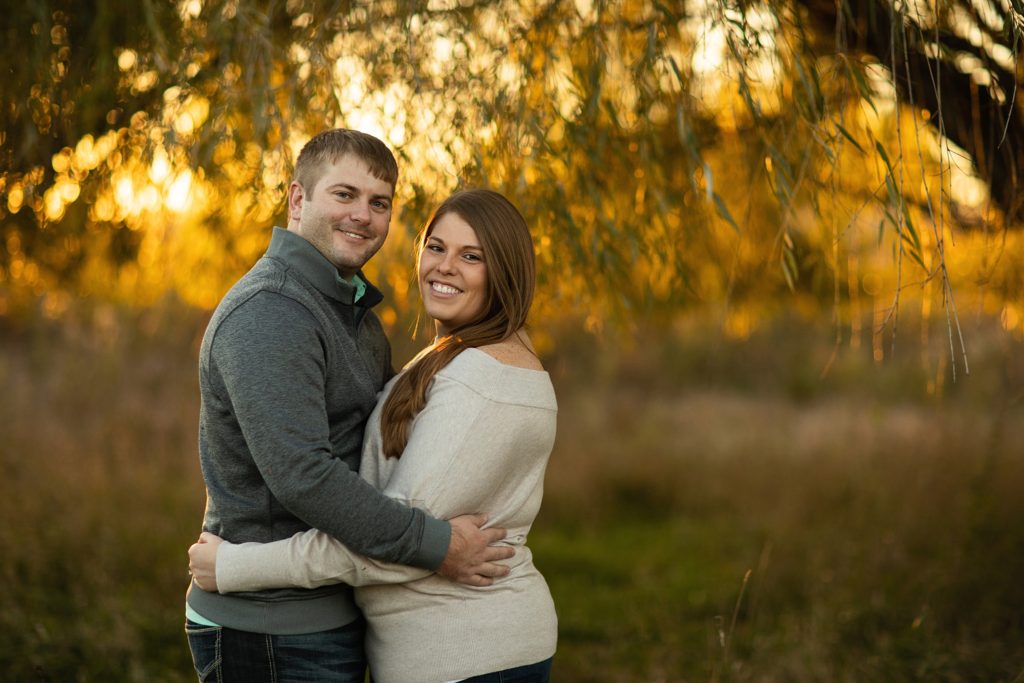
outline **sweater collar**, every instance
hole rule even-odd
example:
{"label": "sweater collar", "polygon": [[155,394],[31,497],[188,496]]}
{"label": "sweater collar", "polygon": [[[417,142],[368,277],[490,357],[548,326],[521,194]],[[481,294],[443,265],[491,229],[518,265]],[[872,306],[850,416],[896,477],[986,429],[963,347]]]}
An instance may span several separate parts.
{"label": "sweater collar", "polygon": [[274,227],[270,244],[265,255],[283,261],[322,294],[345,305],[358,305],[369,309],[384,300],[381,292],[359,271],[356,276],[365,284],[365,292],[356,303],[357,285],[343,279],[336,268],[307,240],[298,234],[279,227]]}

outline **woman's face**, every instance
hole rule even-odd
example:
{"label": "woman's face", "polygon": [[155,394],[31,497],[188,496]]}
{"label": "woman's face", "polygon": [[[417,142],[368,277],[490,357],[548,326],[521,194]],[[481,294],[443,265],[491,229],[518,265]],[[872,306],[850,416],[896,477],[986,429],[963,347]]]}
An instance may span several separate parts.
{"label": "woman's face", "polygon": [[418,276],[421,295],[427,314],[434,319],[438,336],[445,336],[454,329],[472,320],[482,311],[485,304],[487,291],[487,268],[483,251],[474,229],[456,213],[449,212],[438,220],[426,240],[420,255]]}

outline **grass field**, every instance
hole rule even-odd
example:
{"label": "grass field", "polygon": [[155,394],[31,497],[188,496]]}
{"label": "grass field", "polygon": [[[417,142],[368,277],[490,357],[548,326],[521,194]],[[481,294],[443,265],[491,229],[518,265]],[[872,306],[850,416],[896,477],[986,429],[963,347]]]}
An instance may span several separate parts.
{"label": "grass field", "polygon": [[[548,359],[560,400],[559,436],[531,545],[555,597],[561,623],[554,681],[1022,681],[1024,673],[1024,345],[982,325],[970,331],[972,375],[937,383],[913,342],[880,365],[845,347],[825,378],[819,377],[831,351],[827,331],[782,324],[743,343],[725,341],[710,328],[687,329],[627,351],[589,338],[565,339]],[[0,330],[0,473],[0,575],[7,589],[0,615],[0,667],[4,680],[101,681],[193,681],[181,624],[187,547],[199,530],[204,498],[196,457],[197,388],[194,361],[203,318],[164,307],[136,315],[102,310],[59,325],[36,324]]]}

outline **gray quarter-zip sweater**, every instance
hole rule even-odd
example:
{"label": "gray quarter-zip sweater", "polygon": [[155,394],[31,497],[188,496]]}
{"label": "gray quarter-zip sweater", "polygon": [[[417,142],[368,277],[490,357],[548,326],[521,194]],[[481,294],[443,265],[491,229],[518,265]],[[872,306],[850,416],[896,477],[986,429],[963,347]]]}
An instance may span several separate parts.
{"label": "gray quarter-zip sweater", "polygon": [[[450,525],[385,497],[357,475],[364,427],[385,381],[391,376],[390,349],[380,323],[370,308],[381,301],[381,293],[370,285],[359,302],[354,302],[355,288],[340,278],[332,264],[300,235],[275,227],[267,253],[225,296],[210,319],[199,354],[200,398],[199,456],[208,494],[204,529],[235,543],[276,541],[313,527],[321,529],[361,554],[383,560],[435,570],[444,559],[450,537]],[[271,634],[314,632],[343,626],[358,616],[350,587],[342,585],[309,590],[289,589],[227,595],[208,593],[192,584],[187,597],[190,607],[209,620],[234,629]]]}

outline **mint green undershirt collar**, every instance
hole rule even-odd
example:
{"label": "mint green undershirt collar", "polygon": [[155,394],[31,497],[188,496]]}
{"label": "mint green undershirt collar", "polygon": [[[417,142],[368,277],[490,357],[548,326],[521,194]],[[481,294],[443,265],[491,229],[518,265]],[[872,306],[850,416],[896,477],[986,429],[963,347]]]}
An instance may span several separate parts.
{"label": "mint green undershirt collar", "polygon": [[358,274],[354,275],[351,281],[346,281],[339,273],[336,277],[339,282],[343,282],[355,287],[355,292],[353,298],[353,303],[357,302],[362,298],[366,291],[367,285],[359,276]]}

